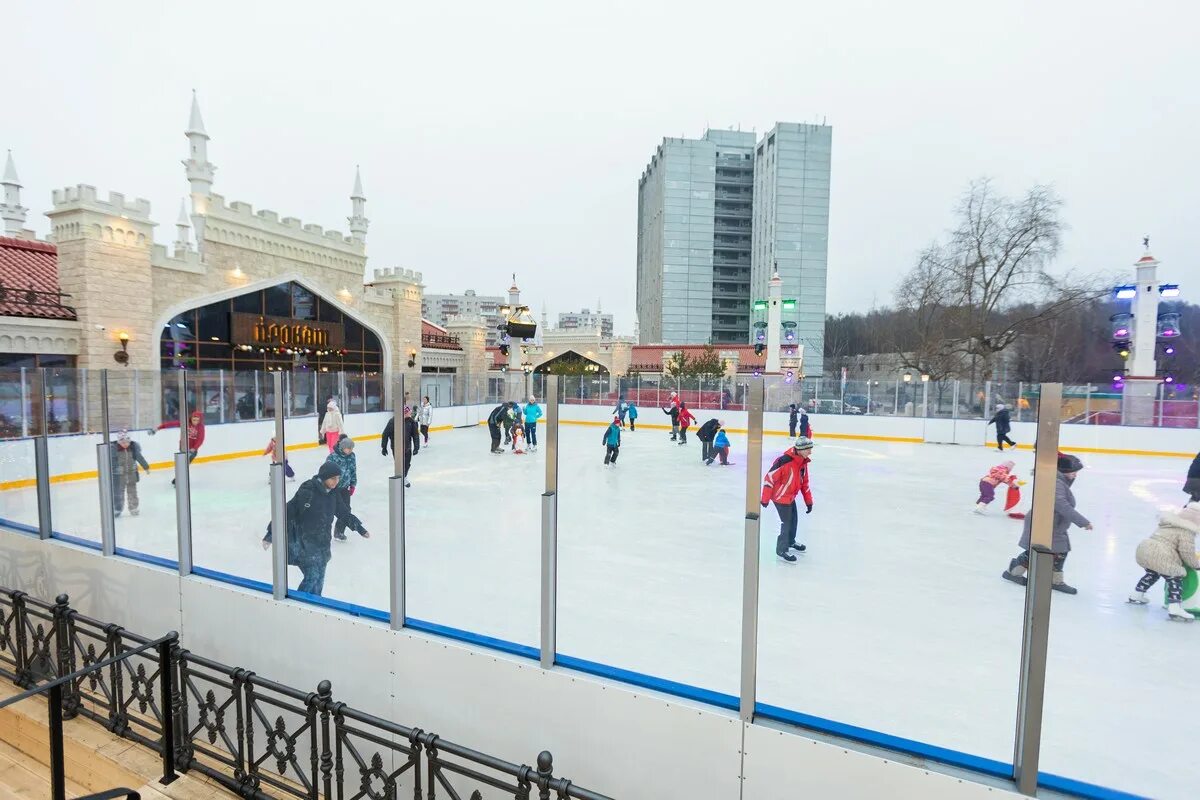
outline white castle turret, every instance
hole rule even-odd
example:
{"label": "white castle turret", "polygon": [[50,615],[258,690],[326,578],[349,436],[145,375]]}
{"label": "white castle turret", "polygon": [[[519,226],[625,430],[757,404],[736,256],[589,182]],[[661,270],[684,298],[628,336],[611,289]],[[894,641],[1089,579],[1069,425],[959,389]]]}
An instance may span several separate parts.
{"label": "white castle turret", "polygon": [[353,240],[360,244],[364,244],[369,224],[369,220],[365,216],[365,205],[366,199],[362,187],[360,171],[356,165],[356,171],[353,192],[351,196],[352,204],[352,216],[347,219]]}
{"label": "white castle turret", "polygon": [[4,222],[4,233],[9,236],[17,237],[23,235],[24,225],[26,220],[27,208],[20,206],[20,191],[21,187],[10,149],[7,154],[3,176],[0,180],[0,184],[3,188],[3,203],[0,203],[0,217]]}
{"label": "white castle turret", "polygon": [[205,216],[208,212],[215,170],[215,166],[208,161],[207,142],[209,138],[205,130],[196,95],[194,90],[188,126],[185,135],[189,142],[189,157],[183,161],[190,186],[190,193],[192,204],[192,220],[198,246],[202,248],[204,239]]}
{"label": "white castle turret", "polygon": [[181,201],[180,210],[176,225],[177,231],[177,235],[174,245],[174,254],[176,258],[183,257],[190,249],[189,233],[190,229],[190,224],[186,209],[186,199]]}

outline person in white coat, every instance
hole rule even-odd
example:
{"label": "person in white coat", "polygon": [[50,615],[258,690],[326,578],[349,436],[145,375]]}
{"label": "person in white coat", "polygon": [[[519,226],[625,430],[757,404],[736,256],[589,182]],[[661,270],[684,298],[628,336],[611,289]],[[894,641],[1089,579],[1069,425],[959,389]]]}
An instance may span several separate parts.
{"label": "person in white coat", "polygon": [[1200,571],[1200,557],[1196,550],[1196,536],[1200,529],[1200,504],[1191,503],[1178,513],[1163,514],[1154,533],[1138,545],[1135,554],[1136,563],[1146,571],[1127,600],[1132,604],[1143,605],[1149,602],[1145,594],[1160,578],[1164,578],[1167,586],[1168,618],[1172,620],[1190,622],[1194,619],[1182,606],[1182,582],[1187,574],[1187,568]]}
{"label": "person in white coat", "polygon": [[423,444],[428,447],[429,441],[429,431],[432,419],[432,407],[429,396],[425,396],[420,407],[417,415],[417,419],[420,433],[423,439]]}
{"label": "person in white coat", "polygon": [[329,452],[333,452],[340,437],[344,432],[344,421],[341,413],[335,401],[330,399],[327,405],[326,412],[321,424],[320,431],[324,436]]}

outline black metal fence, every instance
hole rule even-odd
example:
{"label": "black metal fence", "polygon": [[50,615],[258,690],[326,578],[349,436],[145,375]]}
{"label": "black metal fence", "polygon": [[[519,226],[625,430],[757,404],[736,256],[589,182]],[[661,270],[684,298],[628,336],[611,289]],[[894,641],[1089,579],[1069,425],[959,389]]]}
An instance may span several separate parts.
{"label": "black metal fence", "polygon": [[[171,649],[170,707],[166,716],[174,741],[173,765],[179,772],[197,771],[247,799],[296,798],[303,800],[394,800],[407,796],[415,800],[509,798],[517,800],[611,800],[554,775],[551,753],[539,752],[534,766],[514,764],[441,738],[436,734],[396,724],[337,702],[330,681],[321,681],[313,692],[305,692],[196,655],[176,643]],[[21,591],[0,588],[0,675],[25,689],[106,661],[152,643],[149,639],[71,610],[66,594],[49,605]],[[62,694],[63,719],[85,716],[118,735],[163,753],[163,709],[154,687],[162,685],[158,659],[152,650],[140,652],[67,683]]]}

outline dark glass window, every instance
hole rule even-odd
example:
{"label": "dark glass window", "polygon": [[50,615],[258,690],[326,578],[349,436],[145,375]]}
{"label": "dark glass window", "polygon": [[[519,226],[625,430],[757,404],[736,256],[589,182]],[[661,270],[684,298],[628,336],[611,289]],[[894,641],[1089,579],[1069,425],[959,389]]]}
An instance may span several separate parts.
{"label": "dark glass window", "polygon": [[221,301],[197,309],[198,326],[197,335],[198,340],[202,342],[218,341],[228,343],[230,339],[229,301]]}
{"label": "dark glass window", "polygon": [[290,284],[277,285],[263,290],[265,314],[269,316],[291,317],[291,299]]}
{"label": "dark glass window", "polygon": [[316,299],[315,295],[299,284],[292,283],[291,288],[293,308],[291,316],[297,319],[316,320]]}
{"label": "dark glass window", "polygon": [[247,294],[232,298],[231,304],[232,306],[232,311],[237,312],[262,314],[262,293],[258,292]]}

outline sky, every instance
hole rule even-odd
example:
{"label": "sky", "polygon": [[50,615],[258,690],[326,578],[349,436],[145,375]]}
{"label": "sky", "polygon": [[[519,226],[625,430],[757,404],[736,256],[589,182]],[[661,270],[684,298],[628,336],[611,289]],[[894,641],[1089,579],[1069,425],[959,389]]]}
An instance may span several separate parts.
{"label": "sky", "polygon": [[635,313],[637,180],[663,136],[699,137],[706,127],[766,130],[777,121],[826,122],[834,127],[827,309],[832,313],[885,305],[920,250],[950,227],[954,202],[972,179],[987,175],[1006,194],[1049,183],[1062,195],[1068,229],[1059,268],[1108,273],[1125,269],[1141,254],[1141,238],[1148,233],[1164,279],[1183,284],[1183,299],[1200,298],[1200,158],[1197,154],[1200,3],[1171,0],[1138,5],[1112,2],[794,2],[490,2],[426,3],[233,2],[169,3],[158,1],[94,4],[10,3],[0,10],[7,94],[0,104],[0,149],[12,149],[33,228],[45,236],[51,189],[83,183],[151,200],[159,243],[170,243],[185,182],[186,126],[191,90],[198,91],[220,195],[346,232],[355,164],[361,164],[370,228],[367,241],[370,268],[398,266],[422,271],[427,292],[503,293],[515,271],[526,304],[550,314],[602,304],[621,333],[632,333]]}

